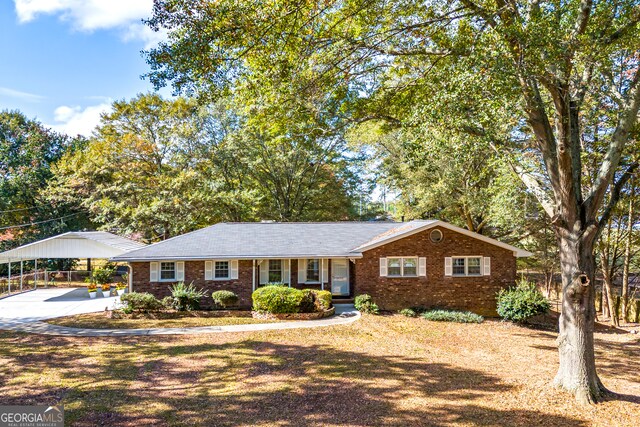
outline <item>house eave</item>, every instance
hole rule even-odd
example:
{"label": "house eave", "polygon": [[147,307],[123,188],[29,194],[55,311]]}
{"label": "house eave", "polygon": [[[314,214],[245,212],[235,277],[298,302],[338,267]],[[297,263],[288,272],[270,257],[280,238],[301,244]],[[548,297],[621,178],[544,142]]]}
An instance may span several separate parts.
{"label": "house eave", "polygon": [[435,220],[415,229],[379,241],[371,244],[365,244],[353,249],[360,252],[364,252],[390,243],[413,235],[437,226],[471,237],[502,248],[512,251],[515,257],[528,257],[533,255],[532,253],[488,237],[453,225],[439,220]]}
{"label": "house eave", "polygon": [[223,260],[228,259],[239,260],[282,259],[300,259],[345,258],[354,259],[363,257],[362,253],[357,253],[337,254],[333,255],[329,254],[312,254],[278,255],[269,256],[259,255],[217,255],[195,256],[173,256],[151,257],[115,257],[110,259],[110,261],[117,262],[129,262],[127,263],[137,262],[174,261],[192,261],[215,260]]}

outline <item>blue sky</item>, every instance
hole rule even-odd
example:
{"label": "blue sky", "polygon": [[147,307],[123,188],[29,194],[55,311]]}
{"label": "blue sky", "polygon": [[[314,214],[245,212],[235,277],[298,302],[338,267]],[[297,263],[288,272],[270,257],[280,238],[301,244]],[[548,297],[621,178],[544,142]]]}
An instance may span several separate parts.
{"label": "blue sky", "polygon": [[139,77],[149,69],[140,53],[142,49],[152,46],[162,37],[142,25],[140,20],[151,15],[152,0],[0,0],[0,106],[0,110],[17,109],[55,129],[66,133],[88,135],[98,122],[100,112],[107,111],[112,100],[134,97],[138,93],[152,90],[151,85]]}

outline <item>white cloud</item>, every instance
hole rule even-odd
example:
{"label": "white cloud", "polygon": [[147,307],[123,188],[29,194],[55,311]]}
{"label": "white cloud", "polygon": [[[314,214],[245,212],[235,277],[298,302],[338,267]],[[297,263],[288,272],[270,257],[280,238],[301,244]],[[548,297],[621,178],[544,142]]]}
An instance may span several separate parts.
{"label": "white cloud", "polygon": [[59,17],[62,21],[69,22],[74,29],[84,31],[93,31],[103,29],[117,29],[121,30],[124,40],[138,39],[143,41],[148,48],[164,38],[163,34],[155,33],[140,22],[142,19],[152,17],[153,0],[14,0],[16,12],[19,22],[24,23],[31,22],[40,15],[54,15]]}
{"label": "white cloud", "polygon": [[36,102],[40,101],[44,99],[44,97],[39,95],[34,94],[20,91],[4,87],[0,87],[0,97],[7,97],[19,99],[26,101],[32,102]]}
{"label": "white cloud", "polygon": [[158,43],[167,39],[167,32],[163,30],[156,32],[146,25],[139,23],[131,23],[128,27],[122,38],[126,41],[133,40],[142,40],[144,43],[144,48],[149,49],[158,45]]}
{"label": "white cloud", "polygon": [[54,111],[54,119],[57,123],[49,126],[54,130],[72,136],[81,135],[86,136],[90,136],[95,127],[99,124],[101,114],[111,110],[111,102],[105,102],[100,104],[83,108],[79,106],[59,106]]}

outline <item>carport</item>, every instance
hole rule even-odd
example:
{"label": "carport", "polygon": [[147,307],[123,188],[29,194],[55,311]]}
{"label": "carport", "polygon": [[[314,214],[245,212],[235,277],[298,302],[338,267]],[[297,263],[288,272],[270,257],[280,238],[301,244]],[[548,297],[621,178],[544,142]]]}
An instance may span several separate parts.
{"label": "carport", "polygon": [[12,265],[20,263],[20,290],[22,290],[23,282],[23,262],[28,261],[35,261],[35,268],[37,272],[37,260],[42,259],[67,259],[72,258],[101,259],[108,259],[145,246],[144,244],[107,232],[99,231],[91,232],[69,232],[18,247],[14,249],[0,253],[0,264],[8,264],[9,292],[11,294]]}

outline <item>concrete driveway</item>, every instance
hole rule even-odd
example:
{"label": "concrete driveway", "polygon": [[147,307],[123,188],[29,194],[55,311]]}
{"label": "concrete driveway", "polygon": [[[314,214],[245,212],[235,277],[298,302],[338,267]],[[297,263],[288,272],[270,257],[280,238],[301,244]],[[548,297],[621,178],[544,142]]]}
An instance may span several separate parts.
{"label": "concrete driveway", "polygon": [[107,308],[111,309],[121,304],[118,296],[104,298],[99,291],[96,299],[90,299],[86,288],[49,288],[47,289],[40,289],[11,296],[0,300],[0,322],[13,324],[30,322],[71,315],[103,311]]}

